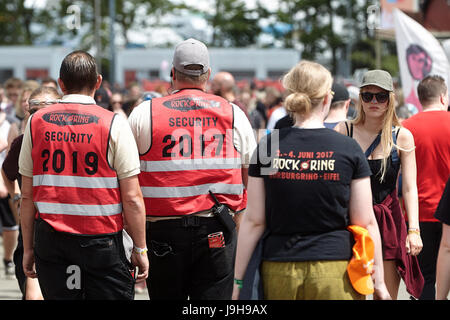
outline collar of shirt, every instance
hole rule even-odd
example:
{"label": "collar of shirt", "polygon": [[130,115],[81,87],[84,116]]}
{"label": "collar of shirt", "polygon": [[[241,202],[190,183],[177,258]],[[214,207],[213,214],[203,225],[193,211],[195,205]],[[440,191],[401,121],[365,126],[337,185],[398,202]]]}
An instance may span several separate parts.
{"label": "collar of shirt", "polygon": [[70,94],[62,97],[63,98],[59,101],[62,103],[75,103],[92,104],[96,104],[95,100],[90,96],[83,95],[77,94]]}

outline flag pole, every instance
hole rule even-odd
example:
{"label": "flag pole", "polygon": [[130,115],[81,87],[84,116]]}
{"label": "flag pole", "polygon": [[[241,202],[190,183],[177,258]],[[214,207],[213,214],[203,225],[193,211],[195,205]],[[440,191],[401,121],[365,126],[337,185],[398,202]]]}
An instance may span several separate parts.
{"label": "flag pole", "polygon": [[376,60],[376,69],[381,69],[381,41],[378,27],[376,30],[375,28],[375,42]]}

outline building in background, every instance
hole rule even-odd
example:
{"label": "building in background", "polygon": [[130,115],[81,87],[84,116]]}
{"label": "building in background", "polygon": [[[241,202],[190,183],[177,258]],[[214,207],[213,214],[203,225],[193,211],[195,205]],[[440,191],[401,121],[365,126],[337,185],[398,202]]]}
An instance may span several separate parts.
{"label": "building in background", "polygon": [[[233,74],[234,78],[238,81],[244,79],[250,80],[255,78],[260,80],[271,79],[278,79],[300,60],[300,55],[298,51],[293,49],[262,49],[240,48],[226,48],[222,49],[214,48],[210,48],[210,63],[212,71],[212,76],[219,71],[227,71]],[[126,85],[132,82],[140,82],[144,79],[155,80],[160,79],[168,82],[169,80],[173,51],[172,49],[119,49],[117,52],[117,60],[115,77],[117,82]]]}
{"label": "building in background", "polygon": [[395,8],[399,9],[422,25],[426,29],[432,33],[436,38],[443,39],[450,39],[450,1],[446,0],[380,0],[381,11],[380,28],[386,30],[394,30],[394,25],[393,10]]}
{"label": "building in background", "polygon": [[[300,53],[293,49],[263,49],[241,48],[211,48],[210,53],[212,76],[219,71],[227,71],[233,74],[237,82],[244,79],[251,80],[255,79],[260,80],[272,79],[276,81],[294,65],[300,60]],[[22,79],[30,79],[39,80],[47,77],[58,78],[60,65],[65,56],[72,51],[72,48],[58,47],[12,46],[0,47],[0,83],[13,76]],[[127,86],[131,83],[136,82],[143,84],[154,81],[163,81],[170,82],[169,78],[173,53],[173,49],[153,48],[124,48],[117,51],[115,80],[122,86]]]}
{"label": "building in background", "polygon": [[70,48],[60,47],[11,46],[0,46],[0,83],[2,83],[9,78],[13,76],[22,79],[30,79],[37,80],[49,77],[57,79],[59,75],[59,69],[61,62],[67,54],[72,51]]}
{"label": "building in background", "polygon": [[415,13],[419,12],[419,0],[380,0],[381,11],[381,15],[380,28],[383,29],[394,29],[394,22],[393,9],[396,8],[406,12]]}

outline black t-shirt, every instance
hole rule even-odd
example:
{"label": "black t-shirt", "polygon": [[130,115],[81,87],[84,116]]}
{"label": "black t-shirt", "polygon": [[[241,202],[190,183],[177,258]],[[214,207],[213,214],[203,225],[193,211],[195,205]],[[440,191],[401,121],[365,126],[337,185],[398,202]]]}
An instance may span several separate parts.
{"label": "black t-shirt", "polygon": [[289,114],[285,116],[284,117],[277,121],[274,128],[276,129],[280,129],[293,126],[295,123],[295,122],[292,117]]}
{"label": "black t-shirt", "polygon": [[313,129],[303,129],[292,127],[275,131],[261,140],[253,157],[249,170],[249,176],[264,178],[266,197],[266,223],[269,236],[265,239],[263,258],[267,260],[278,261],[344,260],[351,258],[353,241],[352,235],[346,229],[349,224],[349,212],[350,186],[352,180],[370,176],[371,172],[366,159],[359,145],[352,139],[327,128]]}
{"label": "black t-shirt", "polygon": [[439,220],[443,223],[450,225],[450,176],[446,184],[444,191],[437,208],[434,217]]}
{"label": "black t-shirt", "polygon": [[12,141],[10,149],[2,165],[4,171],[6,176],[9,180],[13,181],[17,179],[21,189],[21,176],[19,172],[19,166],[18,161],[23,139],[23,134],[21,134]]}

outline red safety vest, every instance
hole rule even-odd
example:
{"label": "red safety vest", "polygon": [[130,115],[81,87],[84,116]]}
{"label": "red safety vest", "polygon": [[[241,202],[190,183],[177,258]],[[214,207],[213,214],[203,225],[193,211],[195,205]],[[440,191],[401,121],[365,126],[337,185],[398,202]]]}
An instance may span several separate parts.
{"label": "red safety vest", "polygon": [[140,156],[141,164],[141,172],[139,176],[139,180],[144,198],[147,216],[180,216],[211,209],[214,203],[208,191],[212,191],[220,202],[225,204],[235,212],[244,209],[246,205],[246,191],[243,185],[241,167],[241,158],[233,143],[233,107],[223,98],[194,89],[186,89],[165,97],[151,100],[151,115],[152,133],[150,150]]}
{"label": "red safety vest", "polygon": [[122,206],[118,179],[115,170],[111,168],[107,160],[108,144],[114,113],[95,105],[69,104],[56,104],[36,112],[31,120],[33,171],[33,200],[37,209],[37,214],[57,231],[83,235],[111,234],[121,231],[123,227]]}

